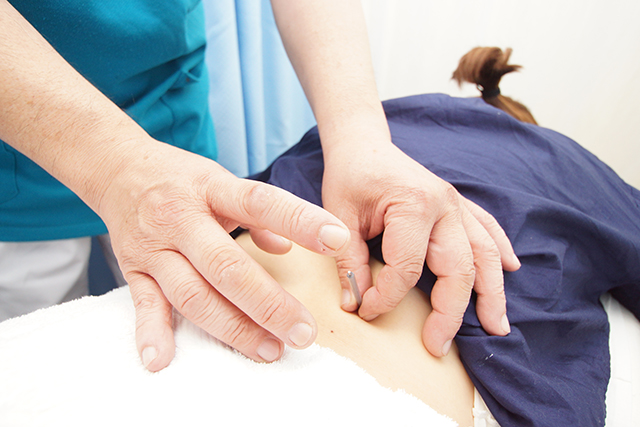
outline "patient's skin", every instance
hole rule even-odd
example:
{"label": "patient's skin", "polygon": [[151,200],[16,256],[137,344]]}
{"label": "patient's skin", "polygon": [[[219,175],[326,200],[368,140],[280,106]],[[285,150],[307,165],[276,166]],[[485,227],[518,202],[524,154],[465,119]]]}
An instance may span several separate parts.
{"label": "patient's skin", "polygon": [[[424,347],[421,336],[424,322],[431,308],[427,298],[421,291],[415,288],[411,290],[396,309],[368,323],[354,314],[343,311],[340,307],[341,289],[334,260],[311,252],[295,245],[287,255],[271,255],[257,248],[246,233],[237,238],[237,242],[275,278],[281,286],[302,302],[317,320],[318,332],[316,343],[329,348],[354,361],[378,380],[381,385],[394,389],[402,389],[422,400],[437,411],[454,419],[461,427],[472,426],[473,386],[461,363],[455,345],[447,357],[434,358]],[[379,262],[371,262],[374,280],[382,266]]]}

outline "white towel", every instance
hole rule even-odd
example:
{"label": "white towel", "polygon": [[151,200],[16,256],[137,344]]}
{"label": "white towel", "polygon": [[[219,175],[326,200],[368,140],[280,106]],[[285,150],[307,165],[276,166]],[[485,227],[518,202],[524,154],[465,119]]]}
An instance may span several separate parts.
{"label": "white towel", "polygon": [[183,318],[176,316],[176,356],[170,366],[158,373],[149,373],[141,364],[135,346],[133,305],[127,288],[122,288],[100,297],[88,297],[0,323],[0,426],[140,426],[315,425],[456,426],[454,422],[407,393],[384,388],[353,362],[327,349],[316,345],[301,351],[287,349],[281,361],[270,364],[255,363],[212,338]]}

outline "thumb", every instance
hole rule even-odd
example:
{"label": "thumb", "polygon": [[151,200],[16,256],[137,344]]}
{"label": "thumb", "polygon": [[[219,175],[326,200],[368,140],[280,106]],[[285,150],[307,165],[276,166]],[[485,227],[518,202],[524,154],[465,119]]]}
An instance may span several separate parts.
{"label": "thumb", "polygon": [[369,252],[367,244],[360,233],[352,229],[350,243],[346,251],[340,255],[335,257],[336,261],[339,278],[342,290],[341,297],[341,308],[346,311],[351,312],[358,310],[359,306],[357,299],[348,276],[349,271],[353,273],[357,284],[357,291],[361,297],[372,285],[371,273],[369,265]]}

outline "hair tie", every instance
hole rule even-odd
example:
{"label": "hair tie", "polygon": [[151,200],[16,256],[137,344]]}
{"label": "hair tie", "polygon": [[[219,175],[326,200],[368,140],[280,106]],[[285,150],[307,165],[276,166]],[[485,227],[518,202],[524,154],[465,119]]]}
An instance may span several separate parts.
{"label": "hair tie", "polygon": [[500,95],[501,94],[499,86],[495,88],[490,90],[481,90],[482,96],[485,99],[494,98]]}

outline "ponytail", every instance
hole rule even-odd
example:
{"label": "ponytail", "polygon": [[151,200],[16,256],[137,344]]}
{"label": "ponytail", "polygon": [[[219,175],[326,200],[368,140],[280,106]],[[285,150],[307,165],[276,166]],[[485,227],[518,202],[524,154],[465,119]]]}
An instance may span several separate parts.
{"label": "ponytail", "polygon": [[452,78],[461,86],[464,81],[474,84],[480,91],[485,102],[498,108],[520,121],[537,124],[529,110],[522,104],[500,93],[499,83],[502,77],[508,73],[519,70],[522,66],[507,64],[512,51],[509,47],[504,52],[498,47],[478,47],[471,50],[460,59],[458,67],[454,72]]}

